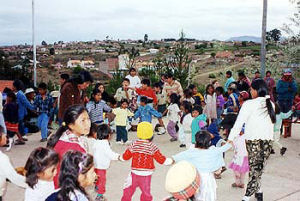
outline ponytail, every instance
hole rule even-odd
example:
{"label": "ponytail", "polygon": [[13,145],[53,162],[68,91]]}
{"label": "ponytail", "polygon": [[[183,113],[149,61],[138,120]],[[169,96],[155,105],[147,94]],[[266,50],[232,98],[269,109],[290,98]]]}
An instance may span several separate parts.
{"label": "ponytail", "polygon": [[51,135],[47,143],[47,148],[49,148],[53,149],[59,140],[63,133],[67,130],[68,130],[68,127],[66,126],[61,126],[57,131],[55,134]]}
{"label": "ponytail", "polygon": [[271,100],[269,96],[266,96],[266,104],[267,110],[273,124],[275,124],[276,120],[276,116],[275,113]]}

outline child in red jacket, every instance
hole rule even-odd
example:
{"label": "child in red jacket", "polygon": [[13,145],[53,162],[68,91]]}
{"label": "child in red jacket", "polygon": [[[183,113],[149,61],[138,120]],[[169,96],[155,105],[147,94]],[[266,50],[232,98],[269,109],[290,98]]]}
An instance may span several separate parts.
{"label": "child in red jacket", "polygon": [[155,169],[154,160],[161,164],[168,165],[172,165],[172,159],[168,158],[161,154],[161,153],[157,146],[152,142],[153,136],[153,130],[152,125],[148,122],[142,122],[138,124],[137,131],[137,136],[139,139],[134,142],[130,145],[122,156],[123,160],[128,160],[132,157],[131,171],[127,179],[126,179],[123,191],[123,195],[121,201],[131,201],[133,194],[138,186],[142,192],[140,200],[143,201],[152,201],[153,199],[151,192],[151,178],[153,173]]}

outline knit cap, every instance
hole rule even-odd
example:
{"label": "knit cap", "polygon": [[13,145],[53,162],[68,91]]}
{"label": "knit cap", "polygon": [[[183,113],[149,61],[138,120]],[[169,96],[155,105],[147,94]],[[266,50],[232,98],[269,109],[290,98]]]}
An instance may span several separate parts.
{"label": "knit cap", "polygon": [[165,187],[167,191],[171,193],[173,197],[179,200],[183,200],[187,199],[191,197],[197,192],[200,185],[200,176],[195,167],[190,163],[186,161],[180,161],[171,167],[168,172],[166,178]]}
{"label": "knit cap", "polygon": [[152,124],[148,122],[142,122],[138,124],[137,129],[137,136],[139,139],[146,140],[151,139],[153,135],[153,131]]}

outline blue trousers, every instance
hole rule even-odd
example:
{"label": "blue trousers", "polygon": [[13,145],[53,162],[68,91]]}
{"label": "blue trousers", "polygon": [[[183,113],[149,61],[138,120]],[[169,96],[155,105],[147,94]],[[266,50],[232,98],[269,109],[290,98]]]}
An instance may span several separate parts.
{"label": "blue trousers", "polygon": [[124,143],[127,142],[128,138],[127,133],[126,126],[116,126],[117,139],[115,140],[118,142],[122,140],[123,140]]}
{"label": "blue trousers", "polygon": [[290,111],[292,107],[293,103],[293,100],[278,100],[278,102],[281,112],[286,113]]}
{"label": "blue trousers", "polygon": [[47,126],[48,128],[49,116],[45,113],[41,113],[38,117],[38,126],[41,130],[41,135],[42,139],[46,139],[48,136],[48,130]]}

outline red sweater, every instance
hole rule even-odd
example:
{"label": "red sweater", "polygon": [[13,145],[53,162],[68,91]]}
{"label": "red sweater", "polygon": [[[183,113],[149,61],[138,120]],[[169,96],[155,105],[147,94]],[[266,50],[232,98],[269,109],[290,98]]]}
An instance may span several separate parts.
{"label": "red sweater", "polygon": [[[72,150],[79,151],[85,153],[87,152],[78,144],[74,142],[75,143],[70,142],[66,142],[66,141],[59,140],[55,146],[54,149],[58,154],[60,159],[60,162],[62,161],[63,156],[67,151]],[[57,173],[55,177],[54,176],[54,181],[55,189],[58,189],[59,187],[59,175],[61,163],[60,163],[59,162],[57,169]]]}
{"label": "red sweater", "polygon": [[157,102],[157,98],[155,93],[151,87],[148,87],[147,90],[139,89],[141,88],[136,88],[136,91],[138,95],[145,96],[149,99],[153,100],[153,103],[156,104]]}
{"label": "red sweater", "polygon": [[162,155],[160,151],[156,145],[151,142],[147,140],[138,140],[134,142],[127,148],[127,149],[123,155],[123,159],[126,160],[130,160],[128,159],[132,158],[132,165],[131,165],[133,170],[143,170],[147,171],[156,169],[155,168],[154,163],[154,158],[158,163],[163,164],[167,158],[163,155]]}

